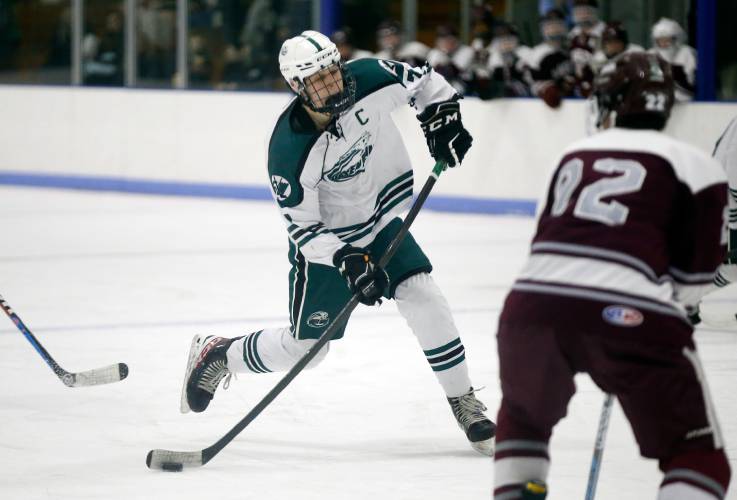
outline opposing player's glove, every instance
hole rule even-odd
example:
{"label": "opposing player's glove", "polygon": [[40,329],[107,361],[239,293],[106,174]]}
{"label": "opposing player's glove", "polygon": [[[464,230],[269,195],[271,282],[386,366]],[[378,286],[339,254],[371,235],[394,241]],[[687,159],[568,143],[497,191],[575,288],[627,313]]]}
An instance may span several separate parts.
{"label": "opposing player's glove", "polygon": [[348,245],[334,253],[333,262],[347,282],[349,288],[358,298],[361,303],[371,306],[377,303],[382,303],[380,299],[389,281],[388,276],[384,270],[372,261],[370,256],[365,250]]}
{"label": "opposing player's glove", "polygon": [[471,146],[472,138],[468,131],[462,126],[459,103],[455,99],[430,105],[421,113],[417,117],[420,122],[431,154],[436,161],[444,161],[450,168],[460,164]]}

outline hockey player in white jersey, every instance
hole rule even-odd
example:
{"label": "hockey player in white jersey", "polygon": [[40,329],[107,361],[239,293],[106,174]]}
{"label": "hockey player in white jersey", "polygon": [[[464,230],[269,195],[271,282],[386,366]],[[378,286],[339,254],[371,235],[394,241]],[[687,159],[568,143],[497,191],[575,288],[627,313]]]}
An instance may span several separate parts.
{"label": "hockey player in white jersey", "polygon": [[[718,141],[714,151],[714,156],[723,166],[727,174],[729,189],[729,201],[728,208],[729,212],[728,223],[728,257],[718,270],[715,283],[719,288],[737,282],[737,117],[730,123]],[[737,305],[734,312],[737,313]]]}
{"label": "hockey player in white jersey", "polygon": [[[737,283],[737,118],[734,118],[728,125],[716,143],[713,155],[722,165],[726,172],[729,186],[727,256],[718,270],[713,282],[713,292]],[[720,306],[713,306],[706,304],[701,306],[701,310],[697,307],[690,311],[689,317],[693,324],[699,324],[703,318],[705,323],[716,326],[737,325],[737,304],[732,304],[731,309]]]}
{"label": "hockey player in white jersey", "polygon": [[[384,270],[376,264],[401,225],[400,214],[410,206],[413,189],[413,174],[410,158],[389,113],[408,102],[415,107],[432,155],[452,167],[459,166],[473,140],[461,123],[458,96],[450,85],[429,67],[415,68],[393,60],[363,59],[343,64],[336,46],[326,36],[314,31],[306,31],[282,44],[279,59],[281,73],[296,95],[276,121],[268,146],[268,171],[274,196],[289,235],[289,260],[290,326],[265,329],[237,338],[196,336],[192,343],[182,395],[181,411],[205,411],[221,380],[233,372],[263,373],[288,370],[307,352],[354,293],[365,305],[375,305],[382,298],[393,299],[416,337],[451,406],[452,412],[474,449],[492,456],[495,425],[482,413],[487,409],[475,396],[465,360],[465,351],[445,298],[429,274],[433,266],[409,233]],[[318,364],[327,354],[328,343],[308,367]],[[335,338],[343,337],[344,325]]]}

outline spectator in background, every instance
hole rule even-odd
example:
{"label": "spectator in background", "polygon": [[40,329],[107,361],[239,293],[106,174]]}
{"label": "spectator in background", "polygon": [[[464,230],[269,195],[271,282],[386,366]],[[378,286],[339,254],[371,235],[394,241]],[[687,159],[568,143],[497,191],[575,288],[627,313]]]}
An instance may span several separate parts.
{"label": "spectator in background", "polygon": [[352,31],[348,26],[332,33],[331,39],[338,49],[342,61],[348,61],[365,58],[369,58],[373,57],[373,53],[365,50],[359,49],[354,46]]}
{"label": "spectator in background", "polygon": [[568,34],[569,42],[569,56],[573,65],[576,82],[575,87],[575,94],[584,97],[588,97],[592,90],[594,74],[594,54],[601,48],[601,36],[606,25],[598,19],[598,4],[596,0],[573,0],[572,17],[574,26]]}
{"label": "spectator in background", "polygon": [[117,11],[111,11],[105,17],[104,24],[97,33],[91,32],[85,35],[82,42],[84,84],[98,86],[122,86],[124,82],[123,75],[124,47],[123,20],[122,14]]}
{"label": "spectator in background", "polygon": [[599,20],[598,9],[598,2],[595,0],[573,0],[572,17],[574,26],[568,35],[570,41],[579,37],[581,47],[587,46],[590,53],[592,54],[600,48],[601,36],[605,27],[605,23]]}
{"label": "spectator in background", "polygon": [[652,27],[652,37],[653,45],[651,51],[657,53],[671,65],[675,86],[675,94],[676,100],[681,102],[693,100],[695,92],[695,76],[697,61],[695,49],[685,44],[685,34],[682,28],[676,21],[666,18],[662,18]]}
{"label": "spectator in background", "polygon": [[532,90],[533,95],[539,96],[550,108],[556,108],[560,106],[562,97],[573,95],[576,81],[574,74],[574,69],[566,50],[567,32],[564,12],[553,8],[540,20],[540,26],[543,42],[532,48],[526,56],[526,78]]}
{"label": "spectator in background", "polygon": [[379,50],[375,55],[376,58],[393,60],[405,62],[415,67],[421,67],[426,60],[430,49],[425,45],[417,41],[404,42],[400,22],[393,20],[385,20],[377,27],[377,43]]}
{"label": "spectator in background", "polygon": [[461,96],[465,94],[473,79],[472,66],[475,55],[474,50],[469,46],[464,44],[459,40],[457,31],[453,27],[446,25],[442,25],[437,28],[435,46],[428,54],[427,61],[434,70],[445,78]]}
{"label": "spectator in background", "polygon": [[279,49],[279,40],[286,37],[285,33],[286,27],[284,7],[284,3],[270,0],[254,0],[249,6],[245,14],[245,19],[237,40],[233,40],[226,44],[225,53],[224,83],[219,87],[233,89],[240,86],[251,87],[255,84],[269,88],[274,85],[281,85],[281,78],[274,60],[273,53]]}
{"label": "spectator in background", "polygon": [[531,95],[530,88],[525,79],[525,65],[530,56],[531,49],[520,44],[520,38],[517,29],[511,24],[502,23],[497,25],[494,30],[494,35],[490,46],[487,64],[493,89],[492,97],[518,97]]}
{"label": "spectator in background", "polygon": [[176,14],[175,10],[169,7],[161,0],[142,0],[138,7],[137,13],[138,19],[138,52],[139,78],[160,80],[167,79],[175,72],[175,34]]}
{"label": "spectator in background", "polygon": [[0,1],[0,69],[4,69],[12,67],[14,63],[14,58],[17,50],[20,45],[21,35],[19,24],[16,18],[15,7],[11,2],[6,2]]}
{"label": "spectator in background", "polygon": [[599,71],[603,65],[621,54],[636,51],[644,51],[645,49],[639,45],[630,43],[628,33],[623,24],[619,21],[613,21],[607,24],[602,34],[601,45],[601,49],[594,54],[593,65],[595,72]]}

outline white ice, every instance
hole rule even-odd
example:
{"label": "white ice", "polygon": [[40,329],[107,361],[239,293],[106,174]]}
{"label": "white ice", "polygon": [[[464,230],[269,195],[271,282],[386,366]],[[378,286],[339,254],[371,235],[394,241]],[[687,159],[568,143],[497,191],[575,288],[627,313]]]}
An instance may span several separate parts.
{"label": "white ice", "polygon": [[[472,451],[453,420],[448,405],[415,340],[392,303],[356,310],[344,339],[334,343],[327,359],[315,371],[303,372],[261,416],[205,467],[177,474],[148,470],[144,459],[150,448],[200,450],[222,437],[278,380],[279,374],[243,376],[219,393],[205,414],[179,414],[179,391],[190,338],[200,331],[230,336],[287,323],[287,241],[285,229],[272,203],[221,201],[2,187],[0,191],[0,292],[60,364],[69,371],[80,371],[121,361],[130,365],[130,378],[114,385],[74,389],[64,387],[4,314],[0,321],[0,498],[8,500],[69,499],[244,500],[333,499],[489,499],[493,477],[492,461]],[[436,266],[433,275],[449,299],[461,332],[474,385],[486,387],[478,394],[495,416],[500,396],[494,335],[498,312],[507,289],[524,260],[534,223],[531,218],[454,215],[423,211],[412,230]],[[549,500],[583,499],[603,394],[582,375],[567,418],[555,429],[553,441]],[[654,499],[660,478],[656,464],[640,458],[630,430],[618,406],[612,417],[596,499]],[[696,336],[727,443],[733,469],[737,469],[737,334],[726,330],[700,329]],[[530,352],[530,364],[540,353]],[[737,499],[734,487],[727,498]]]}

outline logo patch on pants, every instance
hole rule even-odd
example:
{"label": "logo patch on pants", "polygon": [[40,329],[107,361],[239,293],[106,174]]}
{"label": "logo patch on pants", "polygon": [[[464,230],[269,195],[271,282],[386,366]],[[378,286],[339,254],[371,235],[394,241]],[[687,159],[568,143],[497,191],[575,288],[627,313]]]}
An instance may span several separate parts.
{"label": "logo patch on pants", "polygon": [[631,307],[619,305],[613,305],[605,308],[602,312],[602,318],[607,322],[616,326],[631,327],[636,327],[643,323],[644,317],[640,311]]}
{"label": "logo patch on pants", "polygon": [[314,328],[321,328],[327,325],[329,321],[329,314],[324,311],[318,311],[313,313],[308,317],[307,321],[307,325]]}

